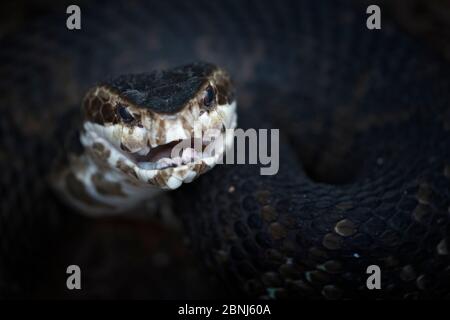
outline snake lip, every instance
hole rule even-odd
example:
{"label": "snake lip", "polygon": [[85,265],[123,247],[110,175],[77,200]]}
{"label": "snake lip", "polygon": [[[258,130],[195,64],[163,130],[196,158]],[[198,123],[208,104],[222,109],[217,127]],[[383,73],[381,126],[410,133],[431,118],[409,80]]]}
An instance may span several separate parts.
{"label": "snake lip", "polygon": [[131,153],[127,153],[128,158],[134,162],[140,169],[149,170],[161,170],[173,167],[178,167],[210,157],[210,155],[205,152],[210,142],[199,138],[184,139],[186,140],[179,139],[151,148],[147,154],[142,155],[138,152]]}

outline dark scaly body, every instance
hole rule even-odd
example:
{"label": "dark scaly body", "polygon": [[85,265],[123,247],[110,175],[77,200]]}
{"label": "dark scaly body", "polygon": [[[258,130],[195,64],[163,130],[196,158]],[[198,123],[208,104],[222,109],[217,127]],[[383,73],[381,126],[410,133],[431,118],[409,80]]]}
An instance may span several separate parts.
{"label": "dark scaly body", "polygon": [[94,83],[108,76],[172,66],[199,60],[211,61],[223,67],[233,75],[238,89],[239,125],[243,127],[281,127],[282,141],[279,175],[261,178],[255,166],[228,166],[217,168],[192,185],[186,185],[175,195],[183,199],[183,214],[194,248],[215,270],[251,295],[349,297],[365,295],[365,267],[377,263],[383,270],[383,291],[370,294],[388,297],[439,297],[448,294],[449,275],[448,239],[449,235],[450,173],[448,67],[432,55],[422,52],[416,44],[385,23],[382,31],[370,32],[365,29],[365,8],[355,9],[345,1],[234,1],[223,3],[152,3],[134,2],[83,8],[82,31],[66,31],[64,16],[44,20],[22,33],[2,40],[0,77],[2,129],[0,164],[2,172],[1,259],[3,293],[27,291],[23,284],[30,283],[23,271],[39,267],[39,255],[46,257],[67,218],[61,212],[67,210],[49,191],[43,181],[51,171],[54,163],[65,157],[64,140],[67,149],[72,149],[77,126],[76,111],[86,90]]}

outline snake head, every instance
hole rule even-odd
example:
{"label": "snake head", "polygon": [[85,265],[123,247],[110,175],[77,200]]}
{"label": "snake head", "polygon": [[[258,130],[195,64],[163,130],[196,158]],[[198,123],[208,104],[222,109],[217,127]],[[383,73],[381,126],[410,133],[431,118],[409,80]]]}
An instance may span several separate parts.
{"label": "snake head", "polygon": [[112,168],[136,182],[152,185],[164,189],[177,189],[183,182],[188,183],[214,166],[222,159],[224,152],[232,145],[232,139],[227,138],[226,130],[236,128],[236,105],[233,85],[228,74],[222,69],[209,63],[196,63],[178,67],[165,71],[146,73],[121,75],[99,84],[88,91],[83,102],[84,119],[81,142],[91,153],[98,164]]}

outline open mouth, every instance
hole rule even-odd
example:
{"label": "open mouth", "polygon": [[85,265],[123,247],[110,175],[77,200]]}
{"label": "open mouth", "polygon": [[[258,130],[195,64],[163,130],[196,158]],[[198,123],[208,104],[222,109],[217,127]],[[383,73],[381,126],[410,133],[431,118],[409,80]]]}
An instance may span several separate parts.
{"label": "open mouth", "polygon": [[141,152],[126,153],[126,156],[136,165],[143,170],[161,170],[169,168],[174,168],[199,162],[203,160],[208,164],[214,161],[218,155],[222,154],[224,150],[224,144],[223,137],[224,131],[222,131],[220,135],[211,139],[205,140],[207,139],[194,138],[183,140],[177,140],[151,148],[146,154],[142,155]]}
{"label": "open mouth", "polygon": [[141,169],[148,170],[160,170],[172,167],[176,167],[192,163],[207,157],[213,156],[206,153],[207,151],[208,144],[200,139],[191,138],[186,140],[177,140],[150,149],[148,153],[144,155],[137,153],[130,153],[129,156]]}
{"label": "open mouth", "polygon": [[[136,178],[141,182],[165,189],[175,189],[183,183],[188,183],[209,170],[217,164],[222,163],[224,154],[233,144],[232,135],[228,135],[228,130],[236,127],[235,103],[219,107],[219,111],[212,111],[199,116],[199,126],[192,126],[191,138],[186,138],[185,126],[179,119],[165,119],[165,124],[158,130],[164,130],[164,134],[157,136],[160,132],[149,124],[145,127],[125,128],[122,124],[102,125],[88,121],[84,123],[83,133],[80,138],[83,146],[88,147],[100,163],[105,163],[114,170],[109,177],[114,176],[118,171],[130,177]],[[152,130],[146,128],[151,126]]]}

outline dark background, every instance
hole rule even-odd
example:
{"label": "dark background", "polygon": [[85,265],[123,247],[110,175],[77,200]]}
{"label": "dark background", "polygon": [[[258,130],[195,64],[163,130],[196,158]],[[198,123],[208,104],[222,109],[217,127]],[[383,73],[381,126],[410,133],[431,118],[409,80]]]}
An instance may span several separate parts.
{"label": "dark background", "polygon": [[[156,299],[215,298],[223,296],[226,292],[216,280],[202,268],[198,261],[190,252],[187,241],[180,230],[170,228],[157,220],[136,221],[118,218],[119,219],[104,219],[83,225],[81,229],[83,234],[72,237],[69,230],[67,234],[66,256],[75,256],[85,262],[85,267],[90,269],[89,275],[83,279],[83,286],[89,290],[68,291],[65,286],[66,275],[62,266],[56,261],[54,271],[48,279],[43,279],[42,283],[32,295],[36,298],[152,298]],[[450,0],[396,0],[374,1],[359,0],[371,4],[379,4],[382,9],[382,18],[394,20],[399,26],[450,61]],[[58,1],[58,6],[53,6],[54,1],[44,0],[3,2],[0,12],[0,38],[19,30],[25,24],[48,14],[66,14],[59,9],[75,2],[72,1]],[[76,1],[83,11],[84,1]],[[74,242],[74,237],[83,241]]]}
{"label": "dark background", "polygon": [[[377,4],[381,7],[383,19],[387,15],[389,19],[396,21],[400,26],[421,39],[441,53],[450,61],[450,1],[446,0],[379,0],[375,1],[367,0],[349,0],[351,1],[367,3],[367,5],[373,4]],[[7,33],[13,32],[23,24],[30,20],[46,14],[59,13],[60,7],[65,7],[71,4],[77,4],[81,5],[87,1],[75,1],[63,0],[57,1],[59,6],[52,6],[56,1],[46,0],[20,0],[3,2],[0,12],[0,37]]]}

